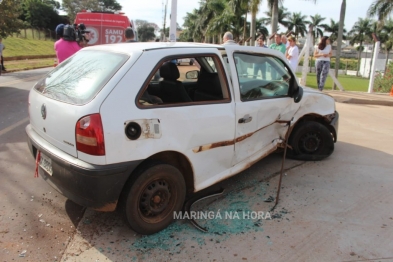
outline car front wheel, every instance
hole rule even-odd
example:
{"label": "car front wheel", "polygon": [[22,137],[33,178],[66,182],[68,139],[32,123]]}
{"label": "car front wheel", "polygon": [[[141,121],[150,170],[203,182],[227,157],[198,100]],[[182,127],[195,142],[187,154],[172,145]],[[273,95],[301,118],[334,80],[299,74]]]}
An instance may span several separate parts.
{"label": "car front wheel", "polygon": [[289,141],[289,145],[293,148],[288,150],[288,157],[295,159],[302,160],[312,161],[321,160],[331,155],[334,150],[334,144],[333,137],[327,127],[317,122],[311,121],[300,123],[293,131],[291,135]]}
{"label": "car front wheel", "polygon": [[132,229],[138,233],[146,235],[153,234],[165,228],[174,221],[174,212],[179,212],[182,208],[184,201],[186,192],[186,188],[183,176],[179,170],[173,166],[167,164],[155,163],[141,170],[133,182],[129,184],[125,190],[124,209],[127,221]]}

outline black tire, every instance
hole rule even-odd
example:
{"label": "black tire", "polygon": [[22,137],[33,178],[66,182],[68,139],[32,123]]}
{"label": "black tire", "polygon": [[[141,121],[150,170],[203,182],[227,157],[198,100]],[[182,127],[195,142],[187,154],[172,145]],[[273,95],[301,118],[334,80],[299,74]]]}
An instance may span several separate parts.
{"label": "black tire", "polygon": [[321,160],[331,155],[334,150],[334,144],[333,137],[328,129],[323,125],[317,122],[312,121],[308,121],[297,124],[299,125],[293,130],[289,140],[289,144],[293,149],[287,149],[287,156],[293,159],[311,161],[316,161]]}
{"label": "black tire", "polygon": [[191,66],[195,63],[191,60],[190,62],[189,62],[190,67]]}
{"label": "black tire", "polygon": [[127,184],[123,196],[123,208],[126,219],[132,229],[136,232],[145,235],[153,234],[162,230],[172,223],[174,219],[174,212],[181,211],[185,198],[186,192],[186,187],[184,179],[180,171],[173,166],[167,164],[157,163],[152,163],[139,171],[134,180]]}

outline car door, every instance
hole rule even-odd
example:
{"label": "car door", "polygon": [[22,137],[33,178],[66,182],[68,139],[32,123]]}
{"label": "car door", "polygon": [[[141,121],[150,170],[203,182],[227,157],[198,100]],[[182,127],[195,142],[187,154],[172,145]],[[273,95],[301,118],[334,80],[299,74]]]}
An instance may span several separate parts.
{"label": "car door", "polygon": [[[194,186],[197,191],[211,185],[229,175],[228,171],[232,166],[234,154],[235,112],[235,106],[228,79],[225,74],[220,52],[215,48],[168,48],[164,50],[150,50],[144,53],[138,62],[122,80],[105,102],[102,107],[103,120],[107,126],[116,126],[120,123],[126,127],[130,122],[141,123],[142,127],[151,122],[151,128],[137,139],[132,140],[121,134],[114,133],[105,137],[108,147],[108,152],[117,152],[112,156],[106,156],[111,161],[127,161],[127,159],[145,159],[161,152],[176,152],[185,156],[190,161],[194,174]],[[186,57],[209,58],[214,61],[218,82],[221,86],[222,97],[212,100],[202,100],[166,101],[163,95],[167,96],[171,91],[167,85],[170,81],[166,79],[167,70],[165,65],[175,59],[180,59]],[[191,71],[199,71],[198,67],[194,66],[179,66],[180,74],[175,82],[173,88],[184,88],[185,73]],[[150,95],[149,83],[154,80],[154,76],[159,67],[161,76],[164,80],[159,83],[167,83],[160,86],[156,93]],[[128,103],[119,103],[118,98],[134,97]],[[116,119],[111,115],[106,116],[105,111],[116,112]],[[214,81],[207,83],[206,91]],[[176,71],[173,63],[170,68]],[[156,100],[150,99],[153,95]],[[135,103],[130,102],[136,98]],[[207,60],[204,66],[208,66]]]}
{"label": "car door", "polygon": [[251,52],[228,51],[228,62],[232,63],[231,72],[235,94],[236,104],[236,115],[235,156],[233,165],[252,162],[257,160],[271,153],[277,148],[277,144],[281,142],[287,131],[287,125],[282,123],[281,121],[291,120],[299,105],[294,103],[293,98],[290,97],[291,89],[294,81],[296,81],[287,64],[275,55]]}

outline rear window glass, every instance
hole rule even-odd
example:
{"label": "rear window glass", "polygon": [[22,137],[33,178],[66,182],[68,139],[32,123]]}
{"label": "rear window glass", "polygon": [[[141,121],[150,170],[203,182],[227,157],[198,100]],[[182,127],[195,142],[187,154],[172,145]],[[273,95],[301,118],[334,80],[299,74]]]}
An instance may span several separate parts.
{"label": "rear window glass", "polygon": [[115,73],[125,62],[130,57],[125,54],[114,53],[92,50],[90,51],[81,51],[75,54],[74,56],[60,64],[43,79],[35,85],[35,89],[44,95],[50,98],[72,104],[84,104],[88,102],[96,95]]}

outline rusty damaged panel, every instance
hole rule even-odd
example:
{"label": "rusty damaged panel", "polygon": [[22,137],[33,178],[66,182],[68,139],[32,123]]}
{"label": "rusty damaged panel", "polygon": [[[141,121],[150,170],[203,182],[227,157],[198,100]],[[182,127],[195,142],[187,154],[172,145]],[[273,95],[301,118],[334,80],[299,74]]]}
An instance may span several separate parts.
{"label": "rusty damaged panel", "polygon": [[235,140],[231,140],[223,141],[218,142],[200,146],[199,147],[195,147],[193,150],[194,153],[198,153],[204,151],[205,151],[219,147],[221,147],[233,145],[236,143],[243,141],[258,132],[276,123],[288,123],[288,121],[276,120],[276,121],[255,131],[236,138]]}

